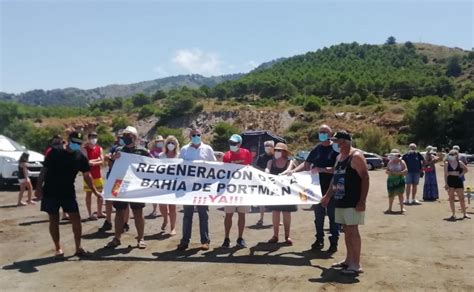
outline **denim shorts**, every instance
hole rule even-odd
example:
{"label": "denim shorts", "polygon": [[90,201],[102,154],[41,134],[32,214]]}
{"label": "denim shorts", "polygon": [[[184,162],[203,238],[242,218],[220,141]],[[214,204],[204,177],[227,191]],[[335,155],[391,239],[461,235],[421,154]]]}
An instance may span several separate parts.
{"label": "denim shorts", "polygon": [[407,173],[405,179],[406,177],[405,182],[407,184],[411,184],[418,185],[419,183],[420,177],[420,173],[418,172],[416,173]]}

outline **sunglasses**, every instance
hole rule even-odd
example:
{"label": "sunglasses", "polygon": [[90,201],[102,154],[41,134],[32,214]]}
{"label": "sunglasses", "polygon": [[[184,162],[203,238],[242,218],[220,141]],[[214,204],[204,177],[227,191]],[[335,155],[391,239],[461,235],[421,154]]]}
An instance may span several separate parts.
{"label": "sunglasses", "polygon": [[229,143],[228,141],[229,145],[233,146],[240,145],[238,144],[240,143],[236,142],[229,141]]}
{"label": "sunglasses", "polygon": [[171,145],[169,144],[173,145],[177,145],[173,142],[168,142],[167,145]]}
{"label": "sunglasses", "polygon": [[275,152],[283,152],[283,150],[277,149],[276,148]]}
{"label": "sunglasses", "polygon": [[197,137],[195,136],[199,137],[202,135],[200,134],[193,134],[192,137]]}

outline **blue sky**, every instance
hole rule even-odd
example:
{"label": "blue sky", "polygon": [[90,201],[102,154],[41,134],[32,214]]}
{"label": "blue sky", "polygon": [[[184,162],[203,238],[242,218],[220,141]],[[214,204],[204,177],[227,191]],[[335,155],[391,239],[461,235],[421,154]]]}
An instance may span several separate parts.
{"label": "blue sky", "polygon": [[172,75],[196,73],[207,76],[249,71],[260,63],[281,57],[286,57],[344,42],[381,44],[392,34],[399,41],[425,42],[466,49],[474,47],[473,24],[474,2],[432,1],[325,1],[150,1],[6,1],[0,0],[1,49],[0,56],[0,91],[16,93],[34,89],[49,89],[71,87],[86,89],[113,84],[124,84],[154,79]]}

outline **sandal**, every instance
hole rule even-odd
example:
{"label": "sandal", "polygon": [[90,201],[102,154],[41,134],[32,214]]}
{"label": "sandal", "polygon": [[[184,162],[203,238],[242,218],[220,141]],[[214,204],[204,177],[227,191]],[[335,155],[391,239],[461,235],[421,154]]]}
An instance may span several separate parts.
{"label": "sandal", "polygon": [[450,217],[446,220],[451,221],[456,221],[457,220],[456,215],[455,217],[454,215]]}
{"label": "sandal", "polygon": [[293,245],[293,241],[290,237],[286,237],[285,242],[287,243],[285,244],[292,245]]}
{"label": "sandal", "polygon": [[393,211],[391,210],[388,210],[384,211],[384,214],[393,214]]}
{"label": "sandal", "polygon": [[105,245],[105,248],[115,248],[119,246],[120,244],[121,246],[121,244],[120,240],[114,237],[110,242]]}
{"label": "sandal", "polygon": [[268,243],[277,243],[278,241],[278,237],[274,236],[269,240],[268,239]]}
{"label": "sandal", "polygon": [[166,231],[167,226],[167,222],[163,222],[162,227],[161,225],[161,230],[164,231]]}
{"label": "sandal", "polygon": [[61,249],[58,251],[56,251],[55,255],[53,257],[54,260],[64,260],[65,258],[64,253]]}
{"label": "sandal", "polygon": [[137,242],[137,247],[140,249],[145,249],[147,246],[146,242],[142,239]]}
{"label": "sandal", "polygon": [[463,217],[463,219],[471,219],[471,217],[465,214]]}
{"label": "sandal", "polygon": [[335,263],[332,265],[330,266],[333,268],[339,268],[346,269],[350,266],[344,262],[346,261],[340,261],[342,262]]}
{"label": "sandal", "polygon": [[256,226],[263,226],[263,220],[258,220],[256,224]]}
{"label": "sandal", "polygon": [[91,254],[90,253],[81,248],[73,255],[78,257],[80,258],[87,257],[89,257]]}
{"label": "sandal", "polygon": [[357,275],[364,272],[362,269],[363,268],[358,268],[351,266],[350,266],[345,269],[341,270],[341,273],[345,275]]}

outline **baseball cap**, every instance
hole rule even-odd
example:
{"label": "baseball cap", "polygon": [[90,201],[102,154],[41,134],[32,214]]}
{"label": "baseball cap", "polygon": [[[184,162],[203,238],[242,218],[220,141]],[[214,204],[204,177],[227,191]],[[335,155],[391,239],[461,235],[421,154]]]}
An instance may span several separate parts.
{"label": "baseball cap", "polygon": [[351,136],[347,131],[341,130],[342,131],[337,131],[331,139],[331,140],[335,140],[340,139],[345,140],[352,141],[352,137]]}
{"label": "baseball cap", "polygon": [[241,136],[237,134],[233,134],[230,138],[229,141],[236,143],[242,143],[242,138]]}
{"label": "baseball cap", "polygon": [[131,134],[135,136],[136,137],[138,137],[138,132],[136,128],[131,126],[128,126],[124,129],[123,134]]}
{"label": "baseball cap", "polygon": [[74,143],[81,144],[83,143],[83,135],[82,133],[77,131],[74,131],[69,134],[69,140]]}

